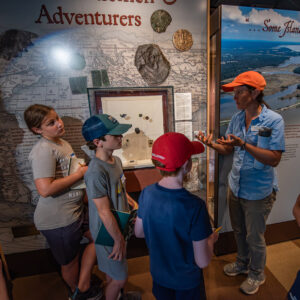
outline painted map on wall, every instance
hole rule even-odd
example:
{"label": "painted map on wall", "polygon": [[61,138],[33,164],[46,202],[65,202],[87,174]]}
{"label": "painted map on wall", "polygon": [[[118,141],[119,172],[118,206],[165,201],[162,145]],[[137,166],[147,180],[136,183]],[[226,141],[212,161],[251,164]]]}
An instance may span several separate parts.
{"label": "painted map on wall", "polygon": [[[167,78],[162,84],[166,86],[174,86],[174,92],[192,92],[193,108],[193,130],[205,130],[206,126],[206,1],[194,0],[103,1],[99,0],[31,1],[22,1],[12,0],[1,5],[0,16],[0,145],[0,241],[5,246],[14,239],[7,228],[32,222],[32,217],[38,197],[27,158],[30,150],[37,139],[27,129],[23,120],[23,111],[31,104],[38,103],[53,106],[65,122],[66,132],[65,139],[69,141],[79,157],[83,155],[80,146],[85,143],[81,135],[81,125],[89,116],[89,109],[87,87],[137,87],[148,86],[134,64],[134,60],[137,48],[143,44],[157,44],[170,64],[170,71]],[[193,46],[189,51],[181,52],[175,49],[172,42],[172,35],[179,29],[187,29],[193,35]],[[160,9],[167,11],[172,16],[172,21],[165,32],[158,33],[152,29],[150,20],[153,12]],[[7,249],[6,253],[25,250],[21,245],[19,249]],[[203,178],[205,183],[205,168],[202,168]]]}

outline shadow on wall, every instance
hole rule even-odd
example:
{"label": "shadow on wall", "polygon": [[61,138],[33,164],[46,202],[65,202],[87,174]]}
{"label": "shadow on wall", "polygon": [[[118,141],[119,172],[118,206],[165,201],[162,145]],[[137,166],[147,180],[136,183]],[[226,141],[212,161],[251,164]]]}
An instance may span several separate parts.
{"label": "shadow on wall", "polygon": [[232,166],[233,156],[233,154],[225,156],[219,155],[219,179],[218,202],[218,225],[222,225],[223,229],[224,232],[231,231],[232,231],[232,229],[229,215],[229,211],[227,201],[228,176]]}
{"label": "shadow on wall", "polygon": [[87,162],[88,158],[84,152],[81,148],[81,146],[86,145],[86,141],[82,135],[82,126],[83,124],[81,120],[76,118],[64,116],[61,116],[62,121],[63,120],[65,128],[65,134],[63,138],[70,143],[77,157],[84,158],[85,158]]}
{"label": "shadow on wall", "polygon": [[15,115],[7,112],[4,107],[2,94],[0,89],[0,117],[1,121],[0,126],[0,217],[1,227],[9,227],[23,224],[32,223],[32,220],[34,208],[31,204],[31,192],[22,179],[21,173],[26,172],[25,168],[29,165],[24,162],[18,164],[17,157],[18,145],[22,144],[24,135],[24,131],[19,126],[19,124]]}
{"label": "shadow on wall", "polygon": [[[30,166],[26,155],[17,152],[21,149],[17,149],[23,142],[25,134],[23,130],[19,126],[18,120],[15,115],[7,112],[4,107],[0,90],[0,116],[1,120],[0,127],[0,227],[11,227],[21,225],[32,224],[33,220],[33,215],[35,208],[33,196],[34,196],[28,187],[25,177],[29,180],[32,178]],[[62,117],[66,129],[66,133],[64,137],[71,145],[76,155],[83,158],[88,159],[80,147],[86,143],[81,133],[82,121],[78,119],[70,117]]]}

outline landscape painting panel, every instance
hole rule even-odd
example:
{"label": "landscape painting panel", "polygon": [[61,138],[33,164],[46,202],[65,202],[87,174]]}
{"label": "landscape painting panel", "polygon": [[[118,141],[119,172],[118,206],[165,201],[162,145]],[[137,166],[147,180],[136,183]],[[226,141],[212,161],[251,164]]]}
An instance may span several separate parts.
{"label": "landscape painting panel", "polygon": [[[267,85],[264,91],[264,100],[270,105],[271,109],[281,114],[285,122],[285,134],[286,150],[276,171],[277,171],[280,190],[277,195],[277,200],[269,217],[268,223],[277,223],[293,219],[292,214],[292,207],[299,192],[297,178],[299,167],[300,122],[299,118],[300,110],[300,16],[298,11],[277,10],[260,8],[229,6],[222,6],[222,29],[221,52],[221,85],[232,81],[238,74],[250,70],[260,72],[266,80]],[[220,156],[219,173],[219,215],[218,222],[224,226],[225,231],[231,230],[226,202],[227,176],[231,168],[232,158]],[[238,111],[232,93],[225,93],[221,91],[220,98],[220,135],[224,136],[231,117]]]}

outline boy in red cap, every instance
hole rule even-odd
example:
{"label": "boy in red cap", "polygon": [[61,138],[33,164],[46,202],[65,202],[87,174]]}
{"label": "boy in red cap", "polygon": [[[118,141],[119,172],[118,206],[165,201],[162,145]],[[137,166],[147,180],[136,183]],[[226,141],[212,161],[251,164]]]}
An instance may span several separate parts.
{"label": "boy in red cap", "polygon": [[163,177],[158,183],[146,187],[142,192],[139,199],[138,216],[135,225],[135,233],[137,237],[145,237],[150,256],[150,269],[153,280],[153,293],[157,300],[186,299],[193,300],[206,299],[202,269],[208,265],[213,253],[213,245],[219,236],[212,231],[206,206],[203,200],[187,191],[183,186],[184,179],[191,169],[192,165],[191,156],[204,152],[204,146],[199,142],[192,142],[181,133],[170,132],[161,136],[154,142],[152,150],[152,161]]}

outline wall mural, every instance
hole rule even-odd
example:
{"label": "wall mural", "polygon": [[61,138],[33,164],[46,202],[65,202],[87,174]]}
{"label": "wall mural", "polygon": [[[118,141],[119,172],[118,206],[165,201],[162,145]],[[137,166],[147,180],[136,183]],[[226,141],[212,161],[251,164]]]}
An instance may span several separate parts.
{"label": "wall mural", "polygon": [[[53,106],[65,122],[66,132],[65,139],[69,141],[79,158],[84,154],[80,147],[85,143],[81,133],[81,125],[89,116],[87,88],[100,87],[144,87],[156,85],[173,86],[175,93],[192,93],[193,130],[205,130],[206,126],[206,1],[198,0],[176,0],[112,1],[88,0],[82,1],[78,0],[50,1],[24,1],[12,0],[1,5],[0,16],[0,152],[0,241],[6,253],[39,249],[45,247],[45,241],[38,236],[19,238],[14,238],[10,227],[32,223],[32,216],[38,197],[27,158],[30,150],[37,139],[27,130],[23,118],[23,112],[30,104],[37,103]],[[172,41],[173,34],[184,27],[193,36],[193,43],[187,51],[180,51],[175,48]],[[197,163],[200,176],[199,187],[205,189],[205,153]]]}
{"label": "wall mural", "polygon": [[[264,91],[264,99],[272,109],[281,114],[285,122],[285,136],[286,150],[279,165],[276,169],[278,175],[279,189],[276,202],[268,219],[269,224],[293,220],[292,209],[299,192],[298,176],[300,164],[300,117],[300,21],[299,12],[294,11],[232,6],[222,6],[221,76],[222,84],[232,81],[234,77],[245,71],[252,70],[258,71],[265,77],[267,85]],[[219,173],[220,177],[219,192],[219,223],[223,225],[225,231],[231,230],[229,218],[225,200],[227,184],[227,175],[231,167],[231,157],[220,157]],[[230,119],[237,110],[232,94],[221,92],[220,99],[220,134],[224,135]]]}

